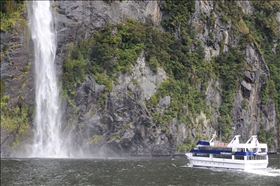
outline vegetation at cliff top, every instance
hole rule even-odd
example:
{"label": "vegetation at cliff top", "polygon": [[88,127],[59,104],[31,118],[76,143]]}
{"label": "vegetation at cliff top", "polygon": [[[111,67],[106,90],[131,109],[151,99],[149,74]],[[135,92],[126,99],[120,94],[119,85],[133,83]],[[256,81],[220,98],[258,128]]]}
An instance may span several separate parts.
{"label": "vegetation at cliff top", "polygon": [[25,25],[25,21],[26,22],[22,15],[21,15],[25,8],[25,5],[24,0],[10,0],[8,1],[0,1],[0,17],[1,21],[0,30],[5,32],[9,30],[13,30],[15,27],[15,22],[22,26]]}

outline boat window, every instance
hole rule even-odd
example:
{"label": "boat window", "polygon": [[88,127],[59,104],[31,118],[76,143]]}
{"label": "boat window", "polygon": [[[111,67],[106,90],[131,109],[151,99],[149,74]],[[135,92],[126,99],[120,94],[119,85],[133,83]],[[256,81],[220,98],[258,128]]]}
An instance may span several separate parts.
{"label": "boat window", "polygon": [[256,158],[258,160],[265,160],[266,159],[266,155],[257,155]]}
{"label": "boat window", "polygon": [[244,156],[234,156],[234,159],[240,160],[244,160]]}
{"label": "boat window", "polygon": [[266,148],[261,148],[261,152],[266,152]]}
{"label": "boat window", "polygon": [[196,153],[192,156],[205,157],[209,157],[209,154],[203,153]]}
{"label": "boat window", "polygon": [[230,159],[232,159],[232,155],[228,155],[218,154],[213,154],[213,157],[216,158]]}

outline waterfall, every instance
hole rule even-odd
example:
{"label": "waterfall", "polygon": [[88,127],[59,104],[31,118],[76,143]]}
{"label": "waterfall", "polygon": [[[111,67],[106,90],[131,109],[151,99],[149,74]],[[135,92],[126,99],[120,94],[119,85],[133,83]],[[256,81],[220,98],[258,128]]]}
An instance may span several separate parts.
{"label": "waterfall", "polygon": [[59,94],[61,93],[58,84],[58,79],[56,75],[55,54],[56,56],[56,37],[51,9],[51,3],[48,1],[37,1],[38,0],[29,3],[29,27],[31,32],[31,36],[34,44],[35,66],[36,92],[36,112],[34,122],[34,138],[31,155],[33,157],[67,157],[62,147],[63,143],[61,135],[61,106]]}

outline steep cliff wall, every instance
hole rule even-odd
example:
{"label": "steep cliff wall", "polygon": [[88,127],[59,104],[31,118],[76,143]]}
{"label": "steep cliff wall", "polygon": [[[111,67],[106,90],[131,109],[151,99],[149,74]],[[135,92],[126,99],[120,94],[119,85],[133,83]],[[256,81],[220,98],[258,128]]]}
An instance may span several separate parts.
{"label": "steep cliff wall", "polygon": [[[279,8],[277,2],[268,17],[275,22],[271,25],[256,25],[259,13],[270,8],[260,10],[259,4],[250,1],[230,2],[204,1],[193,1],[172,3],[172,1],[77,1],[73,2],[55,1],[52,6],[57,30],[57,52],[56,61],[63,88],[64,128],[62,135],[71,139],[72,156],[115,155],[169,155],[189,149],[198,138],[209,138],[215,131],[222,135],[222,139],[227,140],[236,134],[241,134],[244,142],[250,135],[258,134],[261,141],[269,143],[270,150],[277,150],[279,139],[279,103],[275,102],[279,95],[279,87],[275,82],[278,77],[275,73],[279,68],[279,24]],[[32,125],[34,98],[33,59],[32,46],[26,26],[19,27],[15,26],[16,31],[1,31],[1,89],[5,86],[4,94],[8,96],[7,101],[1,100],[1,104],[8,102],[5,108],[17,108],[21,111],[16,117],[26,118],[27,126],[17,123],[11,126],[7,121],[13,114],[6,114],[5,124],[1,126],[1,155],[12,156],[22,151],[24,144],[28,144],[32,138]],[[266,38],[273,41],[269,43],[260,38]],[[21,16],[28,18],[24,10]],[[6,109],[5,113],[14,112]]]}
{"label": "steep cliff wall", "polygon": [[[192,23],[196,31],[196,35],[199,40],[203,41],[204,48],[206,53],[205,58],[207,60],[227,52],[230,47],[235,47],[239,45],[244,45],[240,49],[245,55],[244,60],[244,66],[240,75],[243,76],[236,85],[238,87],[232,99],[233,103],[232,107],[231,116],[233,124],[231,130],[233,133],[242,135],[243,140],[254,134],[260,134],[264,129],[267,133],[267,137],[270,144],[270,150],[276,150],[278,146],[279,131],[279,127],[276,120],[277,116],[275,109],[275,102],[270,99],[263,101],[263,90],[269,80],[271,80],[270,71],[265,58],[265,52],[257,42],[252,39],[246,39],[247,44],[241,40],[245,37],[252,37],[258,35],[249,23],[250,17],[257,17],[259,12],[256,11],[260,6],[256,2],[255,4],[250,1],[237,1],[238,7],[231,5],[227,7],[212,1],[196,1],[195,5],[196,10],[192,18]],[[219,87],[218,85],[213,97],[206,92],[208,96],[206,100],[211,107],[220,107],[225,100],[220,101],[219,94]],[[275,27],[276,33],[271,37],[277,47],[279,40],[279,22]],[[279,58],[275,57],[268,63],[279,63]],[[241,15],[238,19],[232,14],[237,12]],[[214,90],[209,86],[212,95]],[[213,117],[216,110],[212,109]],[[274,49],[269,51],[272,55]],[[272,17],[268,13],[266,17]],[[264,32],[270,32],[267,30],[261,30]],[[256,7],[255,13],[253,3]],[[215,118],[216,123],[220,122]],[[211,87],[213,82],[210,80]],[[264,6],[272,6],[267,4]],[[218,80],[215,84],[219,84]],[[230,15],[232,17],[225,17]]]}
{"label": "steep cliff wall", "polygon": [[5,17],[5,15],[1,14],[1,30],[0,34],[1,40],[1,54],[0,58],[1,62],[1,118],[1,156],[5,156],[10,154],[14,148],[22,146],[21,144],[25,144],[29,137],[31,136],[32,120],[34,110],[35,90],[34,92],[33,57],[33,44],[29,37],[29,33],[27,23],[27,12],[25,4],[20,4],[10,15],[9,17]]}

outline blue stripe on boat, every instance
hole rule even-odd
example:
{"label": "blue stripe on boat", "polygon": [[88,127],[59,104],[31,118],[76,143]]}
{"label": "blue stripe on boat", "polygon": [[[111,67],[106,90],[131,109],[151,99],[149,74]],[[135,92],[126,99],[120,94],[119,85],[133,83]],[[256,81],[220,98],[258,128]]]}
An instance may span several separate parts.
{"label": "blue stripe on boat", "polygon": [[189,152],[196,153],[200,153],[215,154],[231,154],[243,156],[253,156],[254,154],[254,152],[233,152],[229,150],[230,151],[222,150],[203,150],[195,149],[191,149],[191,151]]}

